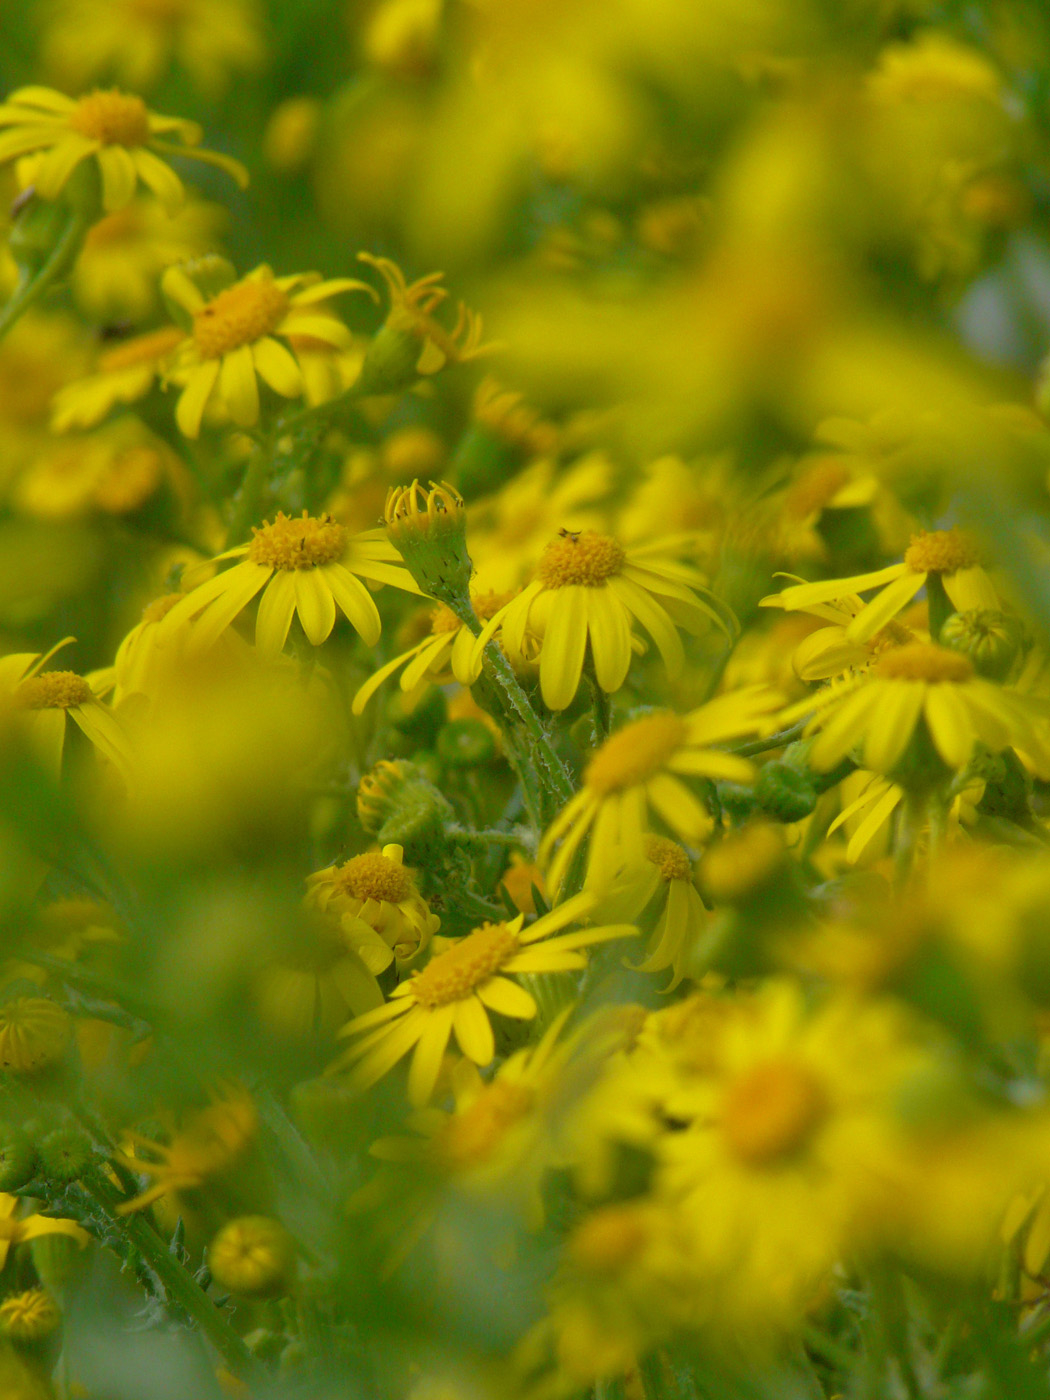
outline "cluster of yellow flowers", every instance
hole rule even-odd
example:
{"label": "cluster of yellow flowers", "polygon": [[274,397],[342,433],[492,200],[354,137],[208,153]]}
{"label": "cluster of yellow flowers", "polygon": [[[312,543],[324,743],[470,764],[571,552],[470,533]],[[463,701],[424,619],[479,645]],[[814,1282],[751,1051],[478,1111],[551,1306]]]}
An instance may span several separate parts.
{"label": "cluster of yellow flowers", "polygon": [[1050,246],[1043,227],[1050,142],[1050,23],[1038,5],[930,0],[462,0],[30,0],[0,19],[8,94],[1,104],[0,472],[0,1395],[16,1400],[356,1395],[365,1400],[778,1400],[782,1397],[1036,1397],[1050,1388]]}

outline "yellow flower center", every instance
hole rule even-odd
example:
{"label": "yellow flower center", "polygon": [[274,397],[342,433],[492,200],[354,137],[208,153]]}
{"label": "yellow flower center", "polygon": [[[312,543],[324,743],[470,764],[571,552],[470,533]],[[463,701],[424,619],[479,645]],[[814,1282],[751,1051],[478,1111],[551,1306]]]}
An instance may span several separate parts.
{"label": "yellow flower center", "polygon": [[680,845],[668,839],[657,836],[650,836],[647,841],[646,852],[648,860],[658,867],[662,880],[666,883],[676,880],[685,880],[691,877],[691,865],[688,855]]}
{"label": "yellow flower center", "polygon": [[171,593],[154,600],[143,609],[142,616],[143,622],[153,624],[160,622],[185,595],[180,593]]}
{"label": "yellow flower center", "polygon": [[111,373],[160,360],[172,352],[186,336],[179,327],[171,326],[161,328],[123,342],[101,355],[98,362],[98,372]]}
{"label": "yellow flower center", "polygon": [[126,147],[143,146],[149,141],[150,133],[147,107],[139,97],[111,90],[94,92],[80,99],[69,118],[70,128],[79,134],[106,145],[120,145]]}
{"label": "yellow flower center", "polygon": [[601,586],[611,577],[620,573],[626,558],[625,552],[620,544],[612,538],[593,531],[566,534],[547,545],[537,567],[536,574],[547,589],[555,589],[572,585],[591,587]]}
{"label": "yellow flower center", "polygon": [[615,1272],[635,1259],[646,1244],[648,1232],[637,1211],[629,1205],[611,1205],[595,1211],[578,1225],[568,1241],[568,1252],[574,1263],[591,1273],[603,1274]]}
{"label": "yellow flower center", "polygon": [[973,666],[966,656],[935,644],[919,642],[885,651],[875,664],[874,673],[878,678],[923,681],[931,683],[964,683],[974,676]]}
{"label": "yellow flower center", "polygon": [[952,573],[958,570],[976,567],[980,561],[980,552],[974,539],[956,528],[946,531],[920,532],[912,538],[904,557],[904,562],[911,571],[919,573]]}
{"label": "yellow flower center", "polygon": [[435,1142],[436,1153],[444,1165],[453,1170],[463,1170],[485,1163],[499,1147],[508,1131],[524,1118],[531,1108],[535,1097],[534,1091],[526,1086],[496,1079],[486,1086],[472,1103],[452,1117],[442,1129]]}
{"label": "yellow flower center", "polygon": [[476,987],[493,976],[518,949],[518,938],[504,923],[486,924],[434,958],[411,982],[412,991],[417,1003],[429,1009],[467,998]]}
{"label": "yellow flower center", "polygon": [[808,1067],[788,1058],[777,1058],[758,1064],[731,1085],[722,1105],[721,1129],[732,1154],[747,1166],[765,1166],[792,1156],[802,1149],[826,1117],[829,1106],[823,1088]]}
{"label": "yellow flower center", "polygon": [[403,866],[378,852],[361,854],[348,861],[337,871],[333,882],[338,890],[360,900],[371,900],[396,904],[406,900],[413,892],[412,878]]}
{"label": "yellow flower center", "polygon": [[628,725],[610,738],[593,757],[585,772],[585,784],[599,796],[646,782],[658,772],[688,737],[687,725],[683,719],[671,713],[662,712],[649,715]]}
{"label": "yellow flower center", "polygon": [[312,518],[304,511],[301,518],[289,517],[279,511],[272,524],[266,521],[262,527],[253,527],[253,537],[247,556],[251,562],[275,569],[292,570],[320,567],[338,560],[346,552],[348,536],[346,527],[326,517]]}
{"label": "yellow flower center", "polygon": [[241,346],[251,344],[269,335],[278,327],[288,314],[290,303],[288,296],[273,281],[265,280],[246,280],[224,290],[194,314],[194,339],[201,356],[206,359],[219,358]]}
{"label": "yellow flower center", "polygon": [[52,1297],[43,1288],[34,1288],[8,1298],[0,1306],[0,1332],[16,1341],[35,1341],[50,1335],[58,1327],[61,1317],[58,1307]]}
{"label": "yellow flower center", "polygon": [[17,708],[36,710],[48,708],[69,708],[84,704],[93,699],[93,694],[88,684],[82,677],[71,671],[53,671],[25,679],[15,690],[13,702]]}

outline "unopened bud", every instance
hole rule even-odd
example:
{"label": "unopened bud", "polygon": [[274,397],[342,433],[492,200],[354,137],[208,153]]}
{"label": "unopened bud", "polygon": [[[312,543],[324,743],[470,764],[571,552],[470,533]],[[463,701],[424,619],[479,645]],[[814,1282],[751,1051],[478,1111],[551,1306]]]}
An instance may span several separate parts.
{"label": "unopened bud", "polygon": [[939,638],[941,645],[966,656],[978,674],[992,680],[1001,681],[1009,674],[1021,652],[1024,640],[1022,624],[1015,618],[993,609],[977,609],[951,614],[943,624]]}

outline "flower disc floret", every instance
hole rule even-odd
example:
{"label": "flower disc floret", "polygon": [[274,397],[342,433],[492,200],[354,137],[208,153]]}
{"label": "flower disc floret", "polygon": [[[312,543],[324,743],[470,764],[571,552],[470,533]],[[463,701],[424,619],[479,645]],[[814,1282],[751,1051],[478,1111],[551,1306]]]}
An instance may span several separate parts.
{"label": "flower disc floret", "polygon": [[416,891],[411,876],[404,866],[378,852],[369,852],[355,857],[345,863],[338,871],[333,882],[338,890],[360,900],[372,900],[396,904],[409,898]]}
{"label": "flower disc floret", "polygon": [[575,585],[590,587],[600,587],[607,579],[619,575],[626,561],[625,549],[614,539],[591,530],[576,534],[569,533],[547,545],[537,567],[537,576],[548,590]]}
{"label": "flower disc floret", "polygon": [[747,1166],[767,1166],[792,1157],[805,1147],[828,1114],[827,1098],[821,1083],[806,1065],[784,1056],[757,1064],[729,1086],[722,1107],[720,1124],[723,1137],[732,1154]]}
{"label": "flower disc floret", "polygon": [[149,115],[146,106],[139,97],[113,89],[96,91],[80,99],[69,118],[69,126],[81,135],[106,145],[118,145],[129,147],[145,145],[150,138]]}
{"label": "flower disc floret", "polygon": [[65,709],[86,704],[94,699],[90,686],[84,678],[71,671],[54,671],[35,675],[21,682],[14,694],[14,703],[17,708],[36,710],[55,708]]}
{"label": "flower disc floret", "polygon": [[974,677],[974,668],[966,656],[935,644],[918,642],[886,651],[875,664],[875,675],[881,679],[915,680],[930,683],[962,683]]}
{"label": "flower disc floret", "polygon": [[688,726],[683,717],[670,713],[654,713],[626,726],[611,737],[594,756],[586,769],[585,784],[593,792],[601,796],[643,783],[660,771],[674,753],[688,739]]}
{"label": "flower disc floret", "polygon": [[252,563],[273,569],[292,570],[315,568],[338,561],[346,552],[349,536],[346,527],[326,517],[310,517],[305,510],[300,518],[290,517],[279,511],[272,523],[266,522],[260,527],[253,527],[253,539],[246,556]]}
{"label": "flower disc floret", "polygon": [[288,295],[271,280],[246,280],[224,290],[194,313],[192,336],[203,359],[217,359],[242,346],[251,344],[273,333],[288,315],[291,305]]}
{"label": "flower disc floret", "polygon": [[411,987],[413,998],[423,1007],[436,1008],[461,1000],[470,994],[477,986],[493,976],[519,948],[518,936],[503,922],[494,924],[488,923],[475,930],[459,943],[439,954],[412,980]]}
{"label": "flower disc floret", "polygon": [[976,542],[972,537],[956,528],[945,531],[921,532],[913,536],[904,557],[904,562],[911,571],[922,573],[953,573],[959,570],[977,567],[981,562],[981,554]]}
{"label": "flower disc floret", "polygon": [[61,1323],[61,1314],[55,1301],[50,1294],[41,1288],[33,1288],[7,1298],[0,1306],[0,1333],[16,1342],[29,1343],[40,1341],[52,1334]]}
{"label": "flower disc floret", "polygon": [[675,880],[686,880],[691,878],[692,868],[688,854],[681,845],[666,838],[651,835],[646,842],[646,857],[656,867],[664,884]]}

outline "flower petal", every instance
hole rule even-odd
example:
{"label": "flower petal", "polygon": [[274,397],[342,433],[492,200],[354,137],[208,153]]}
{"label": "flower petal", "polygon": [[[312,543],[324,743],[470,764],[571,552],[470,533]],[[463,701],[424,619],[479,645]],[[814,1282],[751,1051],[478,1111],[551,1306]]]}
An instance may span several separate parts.
{"label": "flower petal", "polygon": [[322,570],[327,586],[336,604],[361,636],[366,645],[373,646],[378,642],[381,631],[381,621],[375,603],[365,586],[341,564],[335,563],[324,566]]}
{"label": "flower petal", "polygon": [[241,345],[222,356],[219,380],[219,391],[234,422],[243,427],[253,426],[259,419],[259,396],[251,345]]}
{"label": "flower petal", "polygon": [[266,588],[260,601],[256,622],[256,644],[261,653],[275,658],[283,650],[296,604],[296,591],[291,571],[277,570]]}
{"label": "flower petal", "polygon": [[434,1008],[426,1014],[426,1020],[415,1051],[409,1073],[408,1086],[409,1101],[415,1107],[420,1107],[428,1101],[432,1094],[448,1043],[454,1020],[456,1004]]}
{"label": "flower petal", "polygon": [[494,1038],[490,1021],[484,1007],[475,995],[471,995],[453,1003],[453,1025],[458,1043],[464,1054],[480,1066],[489,1065],[495,1053]]}
{"label": "flower petal", "polygon": [[297,611],[304,630],[312,645],[320,646],[330,635],[336,621],[336,607],[332,592],[326,583],[323,571],[319,569],[301,569],[293,572]]}
{"label": "flower petal", "polygon": [[252,348],[253,357],[256,369],[265,382],[277,393],[287,398],[293,398],[302,394],[304,385],[302,373],[294,358],[288,350],[272,337],[267,336],[256,342]]}
{"label": "flower petal", "polygon": [[177,426],[185,437],[194,441],[199,435],[201,421],[204,410],[219,377],[220,365],[219,360],[207,360],[192,370],[188,381],[178,401],[175,414]]}
{"label": "flower petal", "polygon": [[103,207],[107,213],[116,212],[126,207],[134,197],[138,182],[138,171],[131,155],[124,147],[114,144],[105,147],[98,152],[97,158],[101,174]]}
{"label": "flower petal", "polygon": [[518,1019],[531,1019],[537,1015],[538,1008],[534,999],[526,990],[506,977],[495,976],[482,983],[477,989],[477,995],[484,1005],[502,1015]]}

